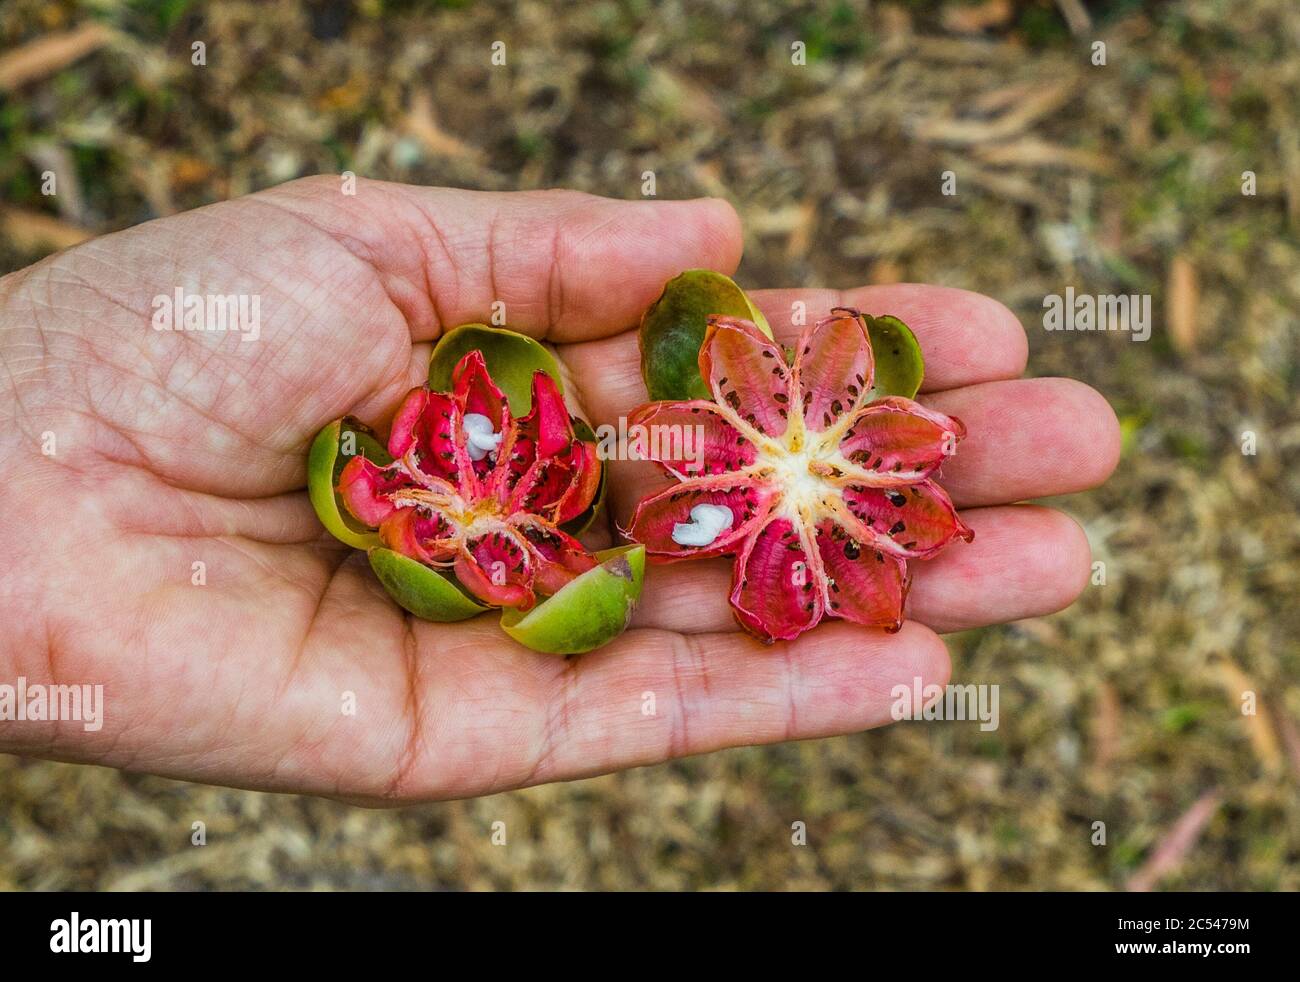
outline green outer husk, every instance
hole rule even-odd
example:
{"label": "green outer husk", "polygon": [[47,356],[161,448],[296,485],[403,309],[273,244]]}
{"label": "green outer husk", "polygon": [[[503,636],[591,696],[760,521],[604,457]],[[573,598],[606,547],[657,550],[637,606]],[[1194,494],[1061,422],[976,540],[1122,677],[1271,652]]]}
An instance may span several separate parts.
{"label": "green outer husk", "polygon": [[651,400],[709,399],[711,394],[699,371],[698,356],[705,334],[707,316],[715,314],[750,319],[768,337],[773,336],[767,320],[740,287],[725,275],[708,270],[692,269],[682,273],[668,282],[660,296],[643,316],[639,332],[642,374]]}

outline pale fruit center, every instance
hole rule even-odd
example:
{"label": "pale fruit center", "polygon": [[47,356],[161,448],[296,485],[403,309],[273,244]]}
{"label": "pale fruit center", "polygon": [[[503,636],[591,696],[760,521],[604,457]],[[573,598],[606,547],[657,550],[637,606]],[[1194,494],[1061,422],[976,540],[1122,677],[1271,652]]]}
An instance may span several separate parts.
{"label": "pale fruit center", "polygon": [[793,520],[806,520],[824,510],[823,501],[840,493],[839,489],[818,473],[833,469],[839,458],[837,441],[824,439],[824,435],[805,431],[798,439],[791,441],[799,448],[794,450],[787,441],[773,441],[767,446],[760,449],[758,465],[769,471],[773,480],[782,488],[781,499],[777,507],[778,513]]}

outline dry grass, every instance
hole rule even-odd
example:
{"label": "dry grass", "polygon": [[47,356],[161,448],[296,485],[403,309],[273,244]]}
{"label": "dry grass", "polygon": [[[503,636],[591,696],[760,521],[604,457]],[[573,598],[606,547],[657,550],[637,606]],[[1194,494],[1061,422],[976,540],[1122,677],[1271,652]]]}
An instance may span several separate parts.
{"label": "dry grass", "polygon": [[[117,29],[104,47],[0,99],[0,194],[9,212],[45,211],[37,176],[52,161],[81,177],[60,199],[62,232],[109,230],[319,170],[494,189],[559,185],[633,198],[650,168],[663,198],[723,193],[738,205],[750,231],[741,282],[763,286],[917,279],[983,290],[1014,307],[1030,330],[1032,374],[1074,374],[1105,392],[1125,423],[1121,471],[1103,491],[1060,502],[1084,524],[1108,578],[1064,615],[954,637],[955,680],[1001,683],[1002,728],[988,734],[967,723],[904,724],[862,736],[735,752],[563,786],[380,814],[320,801],[203,788],[89,768],[0,758],[0,887],[916,888],[1109,889],[1135,882],[1195,889],[1300,889],[1300,664],[1297,371],[1300,294],[1300,10],[1292,0],[1247,3],[1025,2],[791,5],[772,2],[519,4],[320,3],[62,3],[10,0],[0,13],[2,49],[102,18]],[[1089,293],[1152,293],[1154,337],[1043,332],[1042,298],[1070,286]],[[23,214],[0,248],[0,269],[37,258]],[[189,66],[190,40],[207,39],[209,67]],[[488,45],[506,41],[509,67],[489,70]],[[210,846],[189,848],[190,822],[207,822]],[[1240,714],[1242,689],[1260,693],[1260,715]],[[808,823],[809,848],[790,846],[791,822]],[[1072,38],[1066,22],[1086,7],[1093,25]],[[491,822],[507,822],[509,847],[490,845]],[[791,41],[807,42],[808,65],[790,65]],[[1091,41],[1107,41],[1107,66],[1090,64]],[[958,195],[939,194],[941,171],[956,172]],[[1107,846],[1090,844],[1093,821],[1107,823]],[[1258,195],[1241,194],[1242,171],[1257,174]],[[1257,434],[1258,454],[1240,452],[1244,430]]]}

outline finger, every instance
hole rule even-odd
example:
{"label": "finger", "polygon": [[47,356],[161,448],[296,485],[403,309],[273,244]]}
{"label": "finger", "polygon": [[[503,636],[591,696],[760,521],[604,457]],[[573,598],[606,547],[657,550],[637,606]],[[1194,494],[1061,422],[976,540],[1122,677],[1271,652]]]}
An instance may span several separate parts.
{"label": "finger", "polygon": [[356,195],[341,195],[334,177],[293,182],[262,194],[260,199],[294,211],[338,238],[382,273],[390,298],[403,311],[415,340],[433,339],[445,328],[469,322],[487,322],[499,302],[511,328],[559,342],[601,337],[633,326],[669,279],[686,268],[707,267],[731,273],[739,262],[742,246],[739,220],[732,206],[717,198],[682,201],[623,201],[567,191],[479,192],[365,181],[358,183]]}
{"label": "finger", "polygon": [[940,633],[951,632],[1054,613],[1072,604],[1084,590],[1090,573],[1091,551],[1086,534],[1074,519],[1058,510],[1032,505],[1015,505],[963,511],[963,517],[977,532],[971,544],[958,543],[929,560],[913,563],[914,579],[908,599],[908,613]]}
{"label": "finger", "polygon": [[926,363],[922,391],[936,391],[980,382],[1019,378],[1026,366],[1028,351],[1026,334],[1017,317],[999,301],[964,289],[918,284],[891,284],[843,290],[819,289],[757,290],[750,294],[768,320],[777,339],[786,345],[794,342],[805,325],[827,317],[833,307],[852,307],[872,316],[893,315],[906,323],[916,335]]}
{"label": "finger", "polygon": [[527,783],[572,779],[726,748],[852,733],[890,722],[894,686],[945,685],[952,669],[943,642],[930,630],[912,622],[894,635],[835,622],[791,642],[766,647],[741,634],[682,636],[669,632],[634,630],[612,645],[577,662],[568,677],[556,683],[555,709]]}
{"label": "finger", "polygon": [[[1059,511],[1028,504],[969,510],[961,516],[977,532],[972,543],[956,543],[933,559],[908,563],[913,579],[906,610],[907,617],[942,633],[1053,613],[1071,604],[1086,585],[1092,559],[1086,536],[1074,520]],[[727,599],[731,588],[732,558],[650,566],[642,599],[633,623],[637,627],[670,629],[693,634],[737,629]]]}
{"label": "finger", "polygon": [[[805,324],[826,316],[832,306],[853,305],[873,315],[892,314],[905,321],[917,335],[925,360],[923,391],[936,391],[973,383],[1016,378],[1025,370],[1028,342],[1019,321],[1005,306],[987,297],[964,290],[907,284],[861,288],[847,291],[786,289],[753,291],[750,295],[770,322],[779,341],[790,344],[802,328],[794,323],[795,303],[803,303]],[[634,333],[564,347],[560,353],[580,385],[585,405],[595,421],[610,422],[648,398],[641,376],[639,347]]]}
{"label": "finger", "polygon": [[1080,382],[1063,378],[1041,378],[990,383],[934,394],[921,400],[927,406],[960,418],[968,433],[936,478],[959,507],[1007,503],[1082,491],[1103,483],[1117,467],[1120,451],[1120,430],[1114,411],[1099,393]]}
{"label": "finger", "polygon": [[639,344],[636,332],[628,331],[614,336],[586,342],[560,346],[559,356],[566,369],[566,380],[593,425],[607,424],[616,425],[618,420],[649,399],[641,373]]}
{"label": "finger", "polygon": [[[929,395],[920,400],[926,405],[963,420],[968,433],[936,477],[938,482],[961,508],[1008,503],[1086,490],[1103,483],[1116,468],[1120,451],[1120,432],[1115,414],[1103,397],[1088,386],[1070,379],[1050,378],[987,383]],[[609,467],[609,500],[616,520],[625,526],[637,501],[673,481],[651,463],[636,461],[612,461]]]}

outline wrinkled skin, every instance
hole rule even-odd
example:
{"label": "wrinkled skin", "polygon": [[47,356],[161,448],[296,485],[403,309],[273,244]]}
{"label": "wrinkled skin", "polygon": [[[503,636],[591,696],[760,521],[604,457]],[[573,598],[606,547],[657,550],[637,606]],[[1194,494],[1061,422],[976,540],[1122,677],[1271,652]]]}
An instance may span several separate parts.
{"label": "wrinkled skin", "polygon": [[[1015,380],[1026,364],[1025,334],[998,303],[962,291],[902,285],[847,291],[760,291],[754,294],[782,343],[792,343],[791,303],[803,300],[812,319],[841,304],[902,317],[916,332],[928,361],[923,404],[963,419],[970,435],[944,470],[944,484],[977,539],[918,566],[905,625],[897,635],[836,620],[790,643],[766,649],[737,629],[727,603],[730,562],[702,560],[653,570],[633,628],[603,649],[569,661],[527,651],[502,636],[492,615],[444,626],[407,618],[385,595],[360,555],[324,534],[304,493],[306,449],[324,423],[348,414],[377,423],[423,378],[431,342],[445,326],[482,319],[494,299],[506,301],[511,327],[559,342],[579,401],[598,425],[646,401],[632,326],[669,278],[686,267],[734,271],[742,246],[736,215],[722,202],[614,202],[572,193],[483,194],[362,182],[355,197],[339,195],[337,179],[319,177],[106,236],[0,280],[0,449],[8,467],[0,493],[0,680],[104,684],[107,704],[104,728],[92,734],[77,723],[0,722],[0,749],[237,786],[321,794],[374,803],[466,796],[610,771],[723,747],[852,732],[887,722],[894,684],[945,682],[951,667],[938,633],[1050,612],[1070,603],[1085,585],[1091,556],[1079,527],[1058,512],[1009,502],[1085,489],[1106,478],[1118,458],[1115,416],[1097,393],[1066,379]],[[182,285],[195,292],[261,293],[261,340],[242,344],[228,335],[151,331],[151,298]],[[612,517],[626,523],[632,504],[662,478],[649,462],[611,467]],[[643,692],[657,693],[658,716],[640,715]],[[342,692],[356,693],[357,715],[340,714]],[[41,455],[44,433],[57,436],[57,454]],[[192,585],[195,561],[205,563],[206,586]]]}

